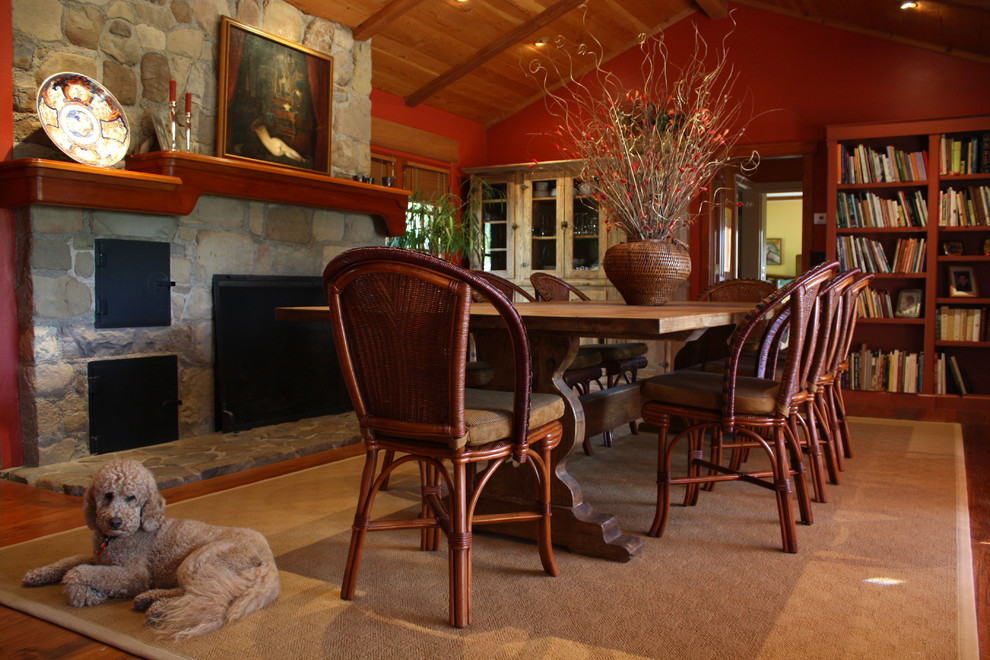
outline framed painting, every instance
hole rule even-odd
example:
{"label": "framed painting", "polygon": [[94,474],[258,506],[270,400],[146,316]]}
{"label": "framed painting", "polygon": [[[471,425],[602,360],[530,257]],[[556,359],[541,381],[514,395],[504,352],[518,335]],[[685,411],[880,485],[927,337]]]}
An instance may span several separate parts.
{"label": "framed painting", "polygon": [[765,250],[766,260],[765,259],[767,265],[780,265],[782,262],[782,238],[767,238]]}
{"label": "framed painting", "polygon": [[330,172],[332,109],[333,59],[327,55],[225,17],[221,19],[218,105],[217,154],[222,157],[241,158],[326,173]]}

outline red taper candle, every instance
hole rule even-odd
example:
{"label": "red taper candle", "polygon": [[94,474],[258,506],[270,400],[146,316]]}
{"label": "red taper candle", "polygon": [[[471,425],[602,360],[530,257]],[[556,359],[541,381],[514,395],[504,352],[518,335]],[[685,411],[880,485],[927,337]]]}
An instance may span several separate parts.
{"label": "red taper candle", "polygon": [[191,93],[187,92],[185,95],[185,112],[190,114],[192,107],[192,100]]}
{"label": "red taper candle", "polygon": [[169,102],[176,102],[176,80],[169,80]]}

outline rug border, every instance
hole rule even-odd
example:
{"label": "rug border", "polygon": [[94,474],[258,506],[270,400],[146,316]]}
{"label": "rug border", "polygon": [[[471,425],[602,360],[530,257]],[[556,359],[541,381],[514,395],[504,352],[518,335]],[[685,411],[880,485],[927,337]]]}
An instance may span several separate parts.
{"label": "rug border", "polygon": [[193,660],[188,656],[174,653],[157,646],[150,645],[132,636],[117,632],[100,624],[89,622],[62,612],[54,608],[20,596],[14,593],[0,589],[0,604],[59,627],[111,646],[127,653],[151,660]]}

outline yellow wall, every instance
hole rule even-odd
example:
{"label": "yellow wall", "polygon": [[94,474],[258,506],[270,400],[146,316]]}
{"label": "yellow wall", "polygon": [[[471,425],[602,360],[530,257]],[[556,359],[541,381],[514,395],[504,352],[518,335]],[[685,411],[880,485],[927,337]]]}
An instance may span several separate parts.
{"label": "yellow wall", "polygon": [[792,277],[796,275],[796,259],[801,254],[802,244],[802,198],[795,199],[768,199],[766,203],[766,238],[781,238],[782,256],[780,265],[767,264],[766,271],[767,277]]}

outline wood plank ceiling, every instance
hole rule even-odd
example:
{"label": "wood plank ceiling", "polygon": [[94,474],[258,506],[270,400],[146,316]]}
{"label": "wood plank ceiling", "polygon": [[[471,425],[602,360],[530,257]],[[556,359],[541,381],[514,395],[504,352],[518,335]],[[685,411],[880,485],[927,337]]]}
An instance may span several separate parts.
{"label": "wood plank ceiling", "polygon": [[[582,25],[585,20],[609,57],[634,46],[639,33],[654,33],[694,14],[705,20],[725,17],[727,0],[287,0],[297,8],[351,28],[356,40],[371,40],[374,87],[404,98],[408,106],[424,104],[491,126],[541,98],[540,88],[525,72],[525,65],[538,53],[537,38],[561,36],[579,42],[586,33]],[[806,20],[990,63],[990,0],[920,0],[917,10],[900,10],[901,0],[737,0],[737,3]]]}

